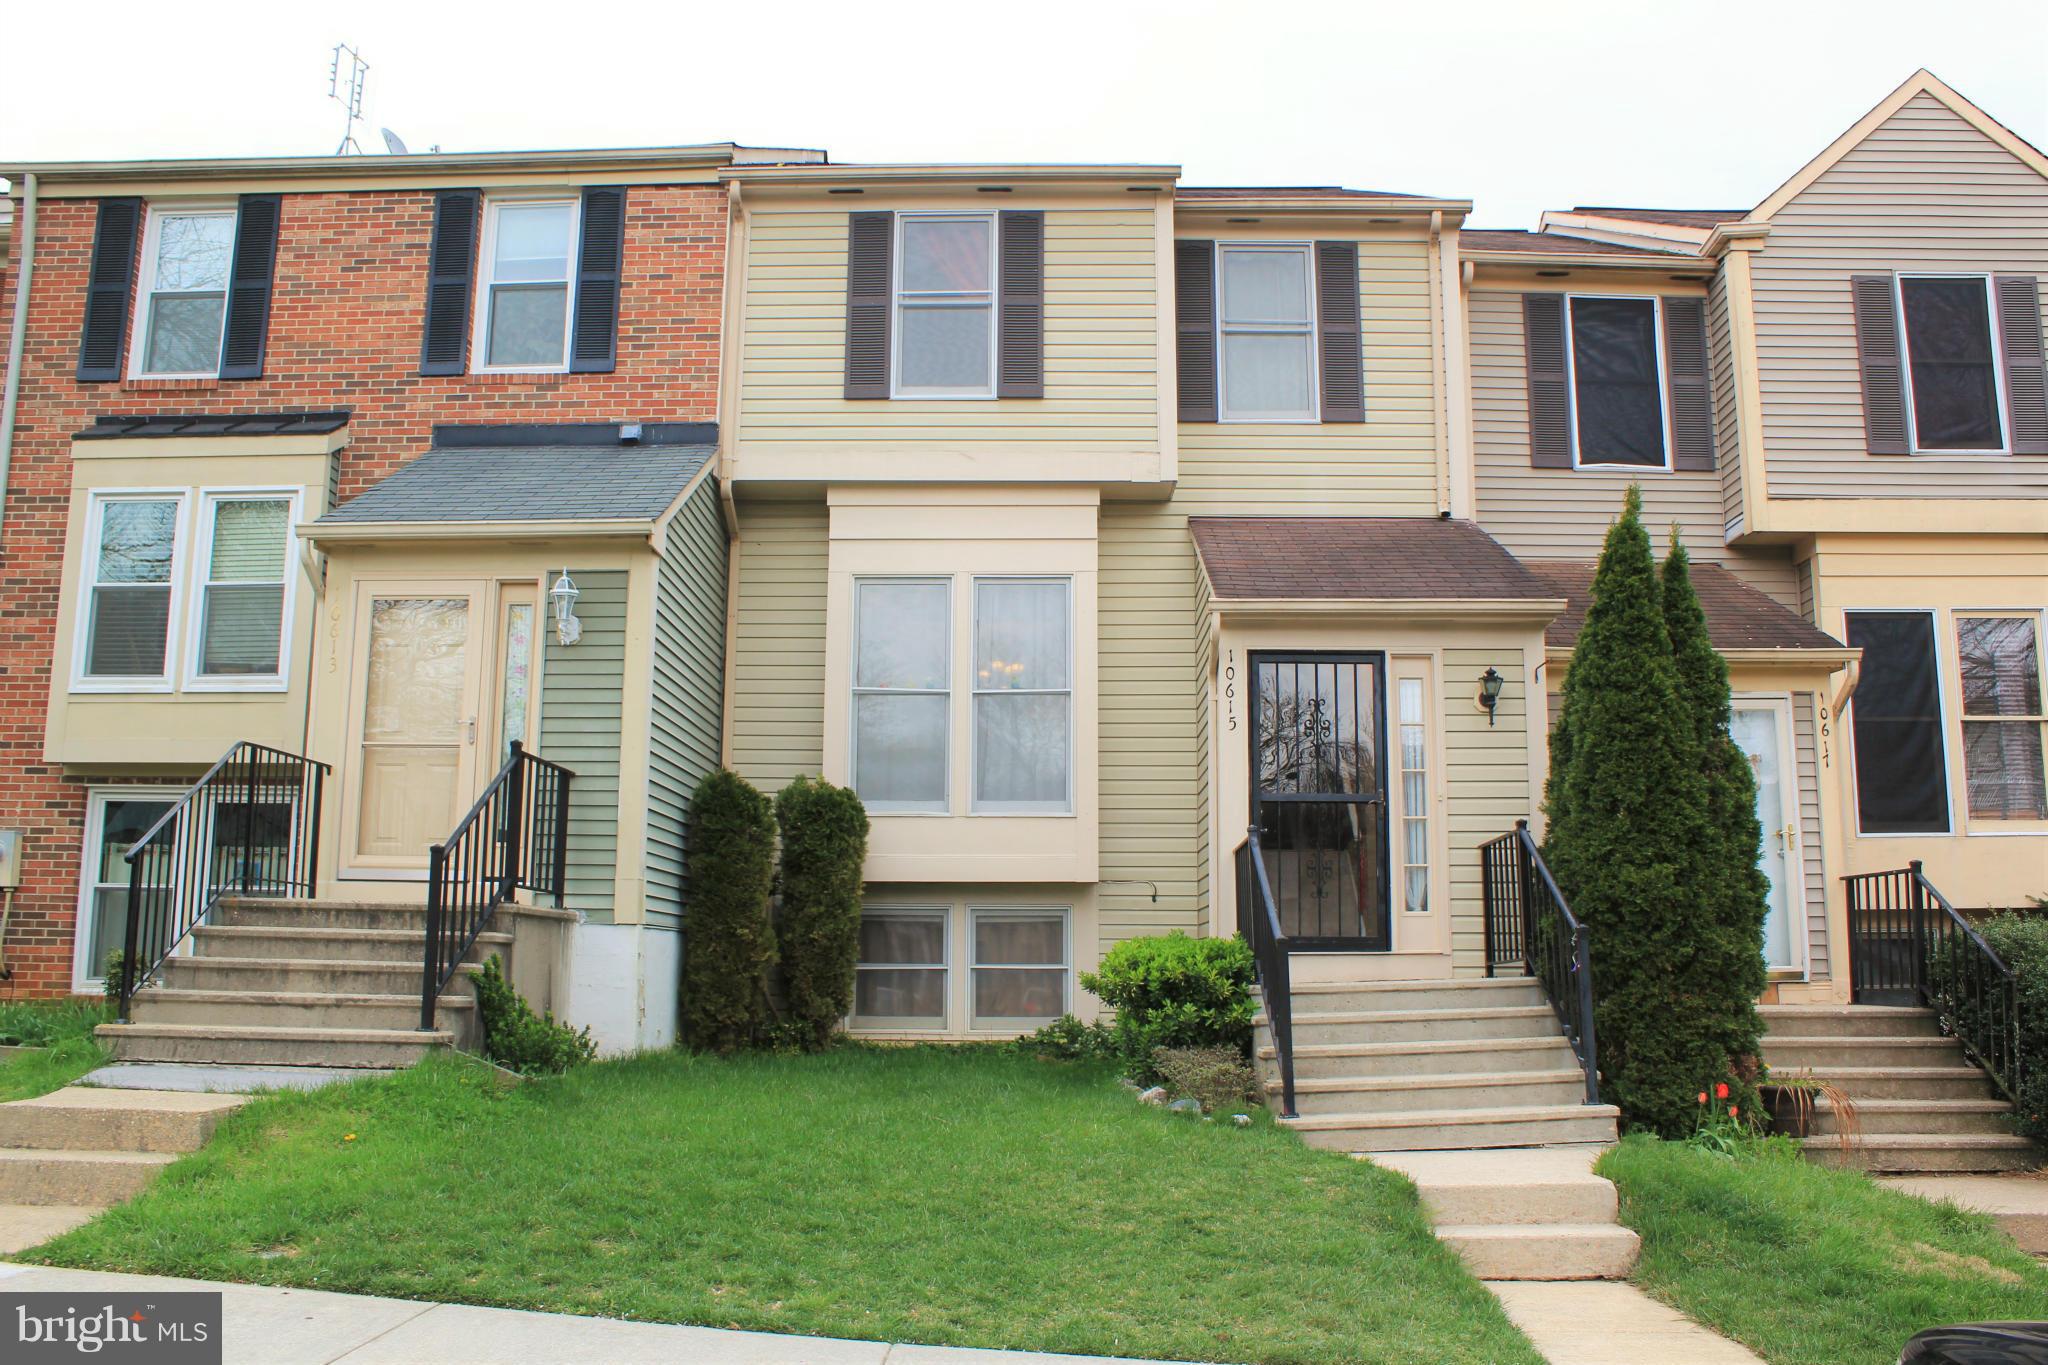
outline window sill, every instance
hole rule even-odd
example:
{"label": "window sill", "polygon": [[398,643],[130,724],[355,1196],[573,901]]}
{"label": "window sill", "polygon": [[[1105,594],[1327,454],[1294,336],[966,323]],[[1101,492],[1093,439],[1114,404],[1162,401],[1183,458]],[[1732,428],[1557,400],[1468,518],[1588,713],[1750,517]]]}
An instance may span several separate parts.
{"label": "window sill", "polygon": [[457,378],[462,382],[500,387],[524,387],[547,388],[558,387],[571,376],[568,370],[476,370]]}
{"label": "window sill", "polygon": [[121,390],[125,392],[150,392],[173,391],[200,392],[218,390],[222,384],[218,376],[131,376],[121,381]]}
{"label": "window sill", "polygon": [[283,677],[276,677],[245,681],[237,680],[193,678],[185,681],[181,690],[187,693],[199,693],[211,695],[255,694],[260,695],[275,695],[289,691],[289,680]]}
{"label": "window sill", "polygon": [[149,695],[155,696],[172,695],[175,690],[169,679],[157,680],[110,680],[106,681],[74,680],[67,689],[71,695],[94,696]]}

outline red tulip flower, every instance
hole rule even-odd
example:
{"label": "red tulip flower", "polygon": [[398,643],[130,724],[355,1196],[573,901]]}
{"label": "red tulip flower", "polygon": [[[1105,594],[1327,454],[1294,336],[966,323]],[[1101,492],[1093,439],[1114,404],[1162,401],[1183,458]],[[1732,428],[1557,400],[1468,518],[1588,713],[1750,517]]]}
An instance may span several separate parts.
{"label": "red tulip flower", "polygon": [[1725,1083],[1718,1083],[1715,1088],[1715,1097],[1721,1099],[1728,1099],[1730,1092],[1729,1084]]}

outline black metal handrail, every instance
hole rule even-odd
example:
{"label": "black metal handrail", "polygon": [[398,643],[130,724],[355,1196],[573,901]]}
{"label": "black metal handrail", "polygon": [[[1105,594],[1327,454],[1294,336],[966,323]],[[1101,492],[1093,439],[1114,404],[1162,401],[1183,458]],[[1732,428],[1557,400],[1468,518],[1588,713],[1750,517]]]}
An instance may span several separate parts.
{"label": "black metal handrail", "polygon": [[125,852],[129,872],[129,894],[118,990],[118,1021],[128,1022],[132,998],[227,894],[285,896],[312,895],[317,881],[321,799],[329,765],[249,741],[238,741]]}
{"label": "black metal handrail", "polygon": [[1516,965],[1540,982],[1580,1063],[1585,1082],[1586,1103],[1599,1104],[1598,1063],[1588,931],[1572,912],[1539,852],[1526,820],[1517,820],[1514,831],[1481,845],[1487,976],[1496,976],[1498,967]]}
{"label": "black metal handrail", "polygon": [[1904,869],[1843,877],[1848,898],[1852,999],[1869,1001],[1901,999],[1934,1008],[1944,1028],[2008,1098],[2017,1098],[2027,1060],[2022,1056],[2019,992],[2015,973],[1925,877],[1922,862],[1914,860]]}
{"label": "black metal handrail", "polygon": [[434,1030],[438,995],[448,985],[500,905],[511,900],[519,889],[551,894],[558,909],[565,895],[569,789],[573,773],[566,767],[529,753],[515,740],[505,764],[444,842],[430,847],[420,1029]]}
{"label": "black metal handrail", "polygon": [[1253,953],[1281,1079],[1283,1117],[1296,1116],[1294,1054],[1291,1026],[1291,984],[1287,938],[1283,931],[1263,859],[1258,828],[1253,826],[1235,852],[1238,925]]}

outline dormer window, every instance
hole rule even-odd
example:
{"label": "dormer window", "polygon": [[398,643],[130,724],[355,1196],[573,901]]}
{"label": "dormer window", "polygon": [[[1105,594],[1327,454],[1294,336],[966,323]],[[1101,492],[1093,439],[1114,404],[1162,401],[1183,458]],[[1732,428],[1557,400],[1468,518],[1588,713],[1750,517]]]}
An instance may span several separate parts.
{"label": "dormer window", "polygon": [[149,212],[138,292],[140,327],[131,364],[133,375],[154,378],[210,378],[219,374],[230,268],[235,234],[236,211],[231,207]]}

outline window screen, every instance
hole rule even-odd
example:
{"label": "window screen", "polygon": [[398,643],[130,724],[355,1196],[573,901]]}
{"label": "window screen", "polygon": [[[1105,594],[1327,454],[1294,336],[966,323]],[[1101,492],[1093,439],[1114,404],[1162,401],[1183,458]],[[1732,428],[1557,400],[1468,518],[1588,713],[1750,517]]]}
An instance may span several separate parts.
{"label": "window screen", "polygon": [[1860,681],[1851,703],[1859,828],[1862,833],[1946,833],[1950,827],[1933,618],[1920,612],[1850,612],[1846,617],[1848,644],[1864,650]]}
{"label": "window screen", "polygon": [[1663,411],[1656,336],[1657,308],[1653,299],[1574,297],[1571,301],[1571,352],[1579,464],[1663,467],[1666,463]]}
{"label": "window screen", "polygon": [[1927,450],[1999,449],[2003,447],[1987,281],[1981,277],[1959,278],[1903,278],[1900,287],[1910,371],[1916,448]]}
{"label": "window screen", "polygon": [[1963,693],[1963,740],[1969,814],[1976,819],[2048,820],[2048,783],[2044,783],[2043,729],[2048,713],[2044,713],[2036,619],[2029,616],[1963,617],[1957,620],[1958,659]]}

